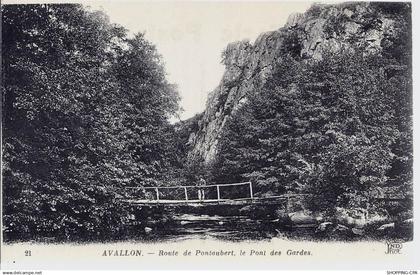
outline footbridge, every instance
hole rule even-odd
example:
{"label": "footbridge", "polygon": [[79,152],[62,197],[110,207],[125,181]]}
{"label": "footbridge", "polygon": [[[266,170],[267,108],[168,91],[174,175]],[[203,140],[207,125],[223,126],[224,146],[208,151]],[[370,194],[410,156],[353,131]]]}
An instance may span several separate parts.
{"label": "footbridge", "polygon": [[[290,193],[282,194],[274,194],[268,195],[264,192],[255,192],[254,187],[252,182],[239,182],[241,183],[217,184],[198,186],[171,186],[149,187],[129,187],[121,188],[119,193],[121,194],[120,200],[126,203],[140,205],[193,205],[197,206],[202,205],[218,205],[222,204],[229,205],[264,204],[275,204],[287,202],[292,198],[308,194],[294,194]],[[258,196],[258,193],[264,193],[264,196]]]}

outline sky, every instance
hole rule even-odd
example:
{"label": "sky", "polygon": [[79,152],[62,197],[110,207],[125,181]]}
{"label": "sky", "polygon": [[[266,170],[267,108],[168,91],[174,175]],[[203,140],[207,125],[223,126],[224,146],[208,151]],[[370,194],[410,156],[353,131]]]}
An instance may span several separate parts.
{"label": "sky", "polygon": [[204,110],[208,94],[217,87],[223,75],[224,67],[221,63],[221,53],[228,43],[247,39],[253,42],[261,33],[274,30],[283,26],[291,13],[303,12],[310,6],[310,2],[243,2],[235,1],[223,2],[219,1],[207,2],[200,1],[188,2],[173,1],[165,2],[160,1],[150,2],[117,2],[108,0],[101,2],[97,1],[86,3],[93,10],[103,10],[110,18],[111,22],[120,24],[128,29],[130,33],[144,32],[146,39],[152,42],[162,56],[169,81],[177,85],[181,98],[181,105],[184,110],[181,114],[181,120],[186,119]]}

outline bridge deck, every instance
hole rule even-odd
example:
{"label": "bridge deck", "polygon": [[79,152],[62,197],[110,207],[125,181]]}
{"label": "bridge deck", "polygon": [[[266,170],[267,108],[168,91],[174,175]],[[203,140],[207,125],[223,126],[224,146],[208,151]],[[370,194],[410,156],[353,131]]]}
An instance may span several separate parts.
{"label": "bridge deck", "polygon": [[[189,205],[193,206],[216,205],[225,205],[274,204],[285,203],[284,199],[288,205],[289,198],[310,195],[302,193],[298,194],[294,193],[288,193],[266,197],[254,197],[253,187],[251,182],[243,182],[241,183],[217,184],[202,186],[171,186],[149,187],[132,187],[118,188],[124,190],[119,195],[119,201],[122,202],[135,205],[175,205]],[[239,187],[245,188],[239,196],[247,196],[240,198],[228,198],[227,196],[232,195],[232,193],[221,193],[227,188],[241,188]],[[209,194],[205,196],[208,199],[199,199],[200,195],[197,196],[197,190],[207,190],[206,192],[212,191],[213,195]],[[400,198],[390,198],[385,197],[375,199],[388,201],[403,200]],[[177,194],[170,196],[168,196],[168,190]]]}
{"label": "bridge deck", "polygon": [[[118,200],[126,203],[140,205],[193,205],[197,206],[208,205],[236,205],[259,204],[268,204],[279,203],[279,200],[284,199],[288,199],[294,196],[301,196],[307,194],[289,194],[275,195],[267,197],[254,197],[253,187],[251,182],[243,182],[241,183],[219,184],[200,186],[175,186],[153,187],[126,187],[125,190],[128,190],[133,193],[124,195]],[[227,188],[244,188],[239,196],[246,196],[241,198],[232,198],[232,193],[221,193]],[[209,194],[205,196],[206,199],[200,198],[200,195],[197,196],[197,190],[208,190],[205,192],[213,191],[213,195]],[[168,196],[167,191],[175,192],[178,191],[177,196]],[[228,197],[230,194],[231,198]]]}
{"label": "bridge deck", "polygon": [[228,199],[216,199],[194,200],[149,200],[127,199],[122,199],[121,201],[131,204],[142,205],[161,205],[159,204],[168,205],[193,205],[197,206],[204,205],[240,205],[253,204],[270,203],[274,203],[281,199],[286,199],[288,196],[271,196],[273,197],[256,198],[258,197],[250,198]]}

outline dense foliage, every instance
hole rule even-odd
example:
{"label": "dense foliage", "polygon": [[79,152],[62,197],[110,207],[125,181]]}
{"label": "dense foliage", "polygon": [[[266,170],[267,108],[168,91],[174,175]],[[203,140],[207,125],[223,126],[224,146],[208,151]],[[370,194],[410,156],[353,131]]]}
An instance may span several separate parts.
{"label": "dense foliage", "polygon": [[[301,202],[310,209],[332,210],[336,207],[367,207],[377,205],[374,199],[392,189],[393,196],[403,196],[409,200],[412,190],[412,173],[411,70],[410,9],[408,4],[399,3],[392,9],[383,3],[373,4],[368,22],[376,22],[380,12],[398,21],[394,35],[385,38],[379,48],[373,48],[354,37],[347,37],[350,42],[339,50],[323,50],[321,59],[296,57],[296,47],[285,47],[272,76],[261,89],[250,94],[246,103],[230,119],[227,123],[212,170],[213,180],[221,182],[251,180],[258,183],[260,195],[278,194],[285,192],[312,194]],[[300,29],[288,30],[291,45],[299,45]],[[344,29],[345,19],[332,17],[335,21],[324,26]],[[405,210],[409,210],[412,206],[408,203]],[[368,28],[377,27],[373,23]]]}
{"label": "dense foliage", "polygon": [[154,47],[140,33],[130,38],[122,27],[110,23],[102,12],[90,12],[80,5],[3,5],[2,10],[2,78],[3,114],[3,223],[6,240],[33,238],[37,236],[53,236],[57,238],[101,238],[116,234],[129,216],[124,206],[115,202],[115,189],[127,185],[147,186],[151,184],[159,185],[176,159],[171,145],[173,130],[167,119],[178,111],[178,95],[173,86],[167,82],[162,63]]}

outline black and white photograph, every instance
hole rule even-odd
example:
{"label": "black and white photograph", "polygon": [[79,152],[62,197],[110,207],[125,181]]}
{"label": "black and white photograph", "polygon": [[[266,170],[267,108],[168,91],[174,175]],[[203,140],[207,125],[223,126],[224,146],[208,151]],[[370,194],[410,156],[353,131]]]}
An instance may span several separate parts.
{"label": "black and white photograph", "polygon": [[[47,247],[101,247],[95,252],[102,261],[116,256],[149,257],[182,256],[182,251],[166,251],[165,247],[192,243],[192,257],[252,257],[322,256],[305,247],[306,243],[333,247],[362,246],[367,254],[370,244],[380,246],[380,257],[403,257],[414,240],[413,146],[412,2],[345,2],[139,1],[1,3],[1,76],[2,262],[8,269],[19,268],[19,262],[36,256],[32,245]],[[261,249],[277,241],[293,245],[300,249]],[[223,251],[224,246],[255,245],[256,249]],[[212,242],[219,244],[213,250],[208,248]],[[145,251],[146,244],[157,248]]]}

